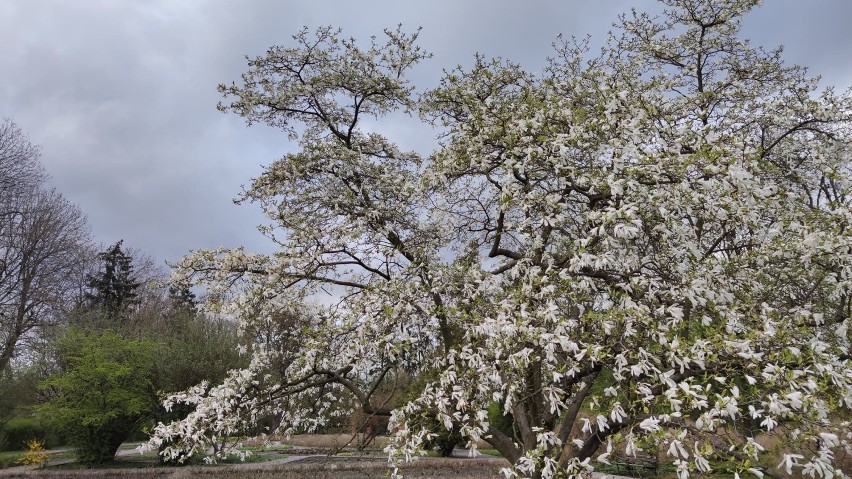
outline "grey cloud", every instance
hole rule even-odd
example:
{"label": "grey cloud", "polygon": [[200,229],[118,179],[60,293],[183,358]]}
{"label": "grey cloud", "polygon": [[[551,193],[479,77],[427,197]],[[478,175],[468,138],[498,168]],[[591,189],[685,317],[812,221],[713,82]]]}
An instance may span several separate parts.
{"label": "grey cloud", "polygon": [[[284,135],[264,126],[245,127],[240,118],[216,112],[216,84],[238,80],[245,66],[244,55],[262,55],[271,44],[286,44],[300,26],[338,25],[349,35],[362,39],[400,23],[410,30],[422,25],[421,44],[435,56],[415,71],[414,78],[425,87],[439,79],[442,69],[469,63],[474,52],[506,57],[538,70],[543,65],[556,34],[591,35],[599,45],[618,13],[630,9],[660,9],[653,1],[550,1],[512,2],[508,0],[405,2],[386,0],[371,2],[244,1],[240,2],[190,1],[110,2],[106,1],[13,0],[0,3],[0,116],[12,116],[43,148],[45,164],[57,188],[86,212],[98,240],[109,243],[119,238],[159,259],[175,260],[192,248],[245,245],[252,250],[270,250],[270,245],[253,228],[263,221],[256,207],[232,205],[231,199],[266,164],[293,148]],[[850,36],[843,23],[852,16],[852,3],[841,0],[810,2],[775,0],[748,16],[745,30],[760,44],[786,43],[789,60],[811,66],[813,73],[825,73],[826,82],[848,86],[852,81],[849,59]],[[403,122],[394,122],[391,128],[404,147],[428,150],[430,141]]]}

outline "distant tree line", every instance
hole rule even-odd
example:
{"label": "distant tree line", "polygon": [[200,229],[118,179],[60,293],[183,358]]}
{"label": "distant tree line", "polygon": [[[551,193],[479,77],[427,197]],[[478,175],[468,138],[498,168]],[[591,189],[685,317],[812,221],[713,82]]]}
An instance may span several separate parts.
{"label": "distant tree line", "polygon": [[79,461],[91,464],[111,462],[120,444],[130,437],[147,438],[144,432],[160,421],[176,419],[189,412],[186,408],[167,412],[160,406],[162,394],[201,383],[220,381],[229,370],[245,363],[237,352],[237,329],[228,321],[211,319],[196,310],[193,291],[169,288],[164,274],[144,253],[127,248],[122,239],[109,246],[95,247],[83,212],[47,184],[47,174],[40,161],[40,151],[11,119],[0,122],[0,448],[21,449],[24,441],[35,437],[52,445],[64,443],[75,447]]}

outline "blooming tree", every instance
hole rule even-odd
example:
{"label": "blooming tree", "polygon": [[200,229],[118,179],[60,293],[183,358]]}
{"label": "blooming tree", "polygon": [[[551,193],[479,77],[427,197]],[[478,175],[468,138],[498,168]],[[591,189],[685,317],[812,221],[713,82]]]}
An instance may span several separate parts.
{"label": "blooming tree", "polygon": [[[241,197],[261,205],[271,222],[264,230],[281,248],[268,257],[237,250],[198,251],[181,261],[174,275],[177,283],[203,285],[210,292],[209,309],[276,332],[257,339],[250,368],[236,371],[220,386],[202,385],[166,400],[196,405],[185,421],[159,425],[150,444],[178,458],[271,413],[281,417],[283,431],[315,428],[348,394],[367,413],[390,415],[393,440],[388,449],[394,464],[418,454],[436,421],[470,439],[490,442],[511,464],[507,476],[542,477],[577,476],[613,455],[657,450],[675,464],[680,478],[717,468],[760,477],[779,469],[815,477],[846,477],[834,455],[852,450],[852,369],[849,324],[852,290],[852,207],[849,152],[852,103],[849,93],[819,92],[803,68],[783,65],[780,50],[764,51],[737,37],[741,18],[756,0],[666,0],[667,9],[659,19],[638,12],[621,18],[620,31],[596,57],[581,42],[563,41],[543,74],[535,75],[508,61],[477,58],[471,68],[448,71],[438,87],[418,95],[405,79],[406,70],[428,56],[416,46],[416,36],[395,30],[363,49],[331,28],[295,35],[295,47],[275,47],[251,62],[240,84],[219,87],[229,101],[219,108],[283,129],[299,142],[300,150],[270,164]],[[376,130],[376,122],[393,111],[414,112],[441,131],[436,151],[427,157],[401,150]],[[438,371],[416,400],[393,409],[374,394],[410,371]],[[774,435],[796,440],[769,468],[760,437]],[[300,306],[319,288],[333,288],[340,301],[332,305]],[[490,425],[488,411],[494,405],[511,420],[511,431]]]}

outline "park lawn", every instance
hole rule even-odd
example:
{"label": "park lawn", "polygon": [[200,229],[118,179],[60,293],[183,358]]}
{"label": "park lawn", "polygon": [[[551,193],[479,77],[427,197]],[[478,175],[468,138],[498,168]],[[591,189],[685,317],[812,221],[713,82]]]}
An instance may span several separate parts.
{"label": "park lawn", "polygon": [[[27,451],[23,450],[11,451],[0,452],[0,469],[19,466],[22,465],[21,459],[26,455]],[[50,452],[50,460],[67,459],[72,459],[76,457],[72,449],[62,449],[60,450],[51,450],[46,452]]]}
{"label": "park lawn", "polygon": [[4,468],[11,467],[19,465],[19,461],[24,455],[26,451],[9,451],[7,452],[0,452],[0,468]]}

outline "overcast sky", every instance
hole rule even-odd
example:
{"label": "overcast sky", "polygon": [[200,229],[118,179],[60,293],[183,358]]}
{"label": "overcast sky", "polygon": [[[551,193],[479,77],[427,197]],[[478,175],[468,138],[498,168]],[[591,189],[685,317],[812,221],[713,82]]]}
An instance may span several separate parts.
{"label": "overcast sky", "polygon": [[[421,44],[435,55],[414,73],[420,87],[429,87],[440,77],[441,69],[468,63],[474,53],[507,57],[537,71],[551,52],[551,44],[558,33],[581,36],[590,34],[598,45],[620,13],[634,6],[642,11],[659,9],[654,1],[580,0],[510,2],[501,0],[347,1],[83,0],[0,0],[0,116],[13,118],[43,150],[43,161],[55,186],[87,214],[96,241],[109,244],[119,239],[159,260],[176,260],[191,249],[246,245],[250,250],[270,251],[270,245],[254,228],[263,220],[256,206],[231,203],[242,187],[267,164],[292,148],[285,135],[264,126],[247,127],[237,115],[218,113],[216,84],[238,80],[245,67],[244,55],[262,55],[270,45],[285,44],[301,26],[333,25],[343,27],[345,34],[364,39],[398,23],[411,28],[422,26]],[[852,86],[852,0],[769,0],[745,19],[745,35],[764,47],[786,46],[786,61],[808,66],[812,73],[823,75],[823,85]],[[395,123],[389,131],[405,147],[427,148],[431,143],[418,132]]]}

